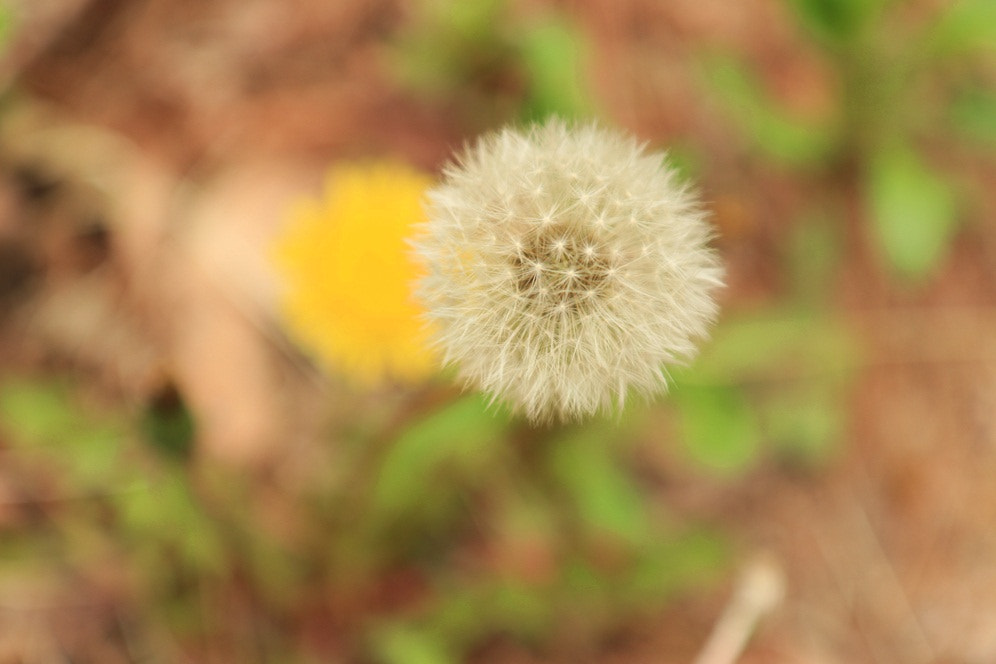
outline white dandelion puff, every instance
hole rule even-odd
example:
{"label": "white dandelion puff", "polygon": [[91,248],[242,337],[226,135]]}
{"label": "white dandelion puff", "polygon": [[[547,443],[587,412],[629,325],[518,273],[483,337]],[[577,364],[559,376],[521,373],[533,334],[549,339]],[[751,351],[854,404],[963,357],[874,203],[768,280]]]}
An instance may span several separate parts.
{"label": "white dandelion puff", "polygon": [[716,254],[708,245],[712,232],[698,199],[665,164],[664,155],[646,149],[629,136],[596,125],[572,126],[556,120],[521,131],[509,129],[484,137],[463,151],[445,170],[443,182],[428,192],[427,220],[412,244],[427,270],[416,289],[446,362],[456,365],[462,380],[504,401],[532,421],[573,420],[621,405],[630,390],[649,395],[666,390],[666,366],[690,361],[718,311],[712,292],[722,284],[723,270]]}

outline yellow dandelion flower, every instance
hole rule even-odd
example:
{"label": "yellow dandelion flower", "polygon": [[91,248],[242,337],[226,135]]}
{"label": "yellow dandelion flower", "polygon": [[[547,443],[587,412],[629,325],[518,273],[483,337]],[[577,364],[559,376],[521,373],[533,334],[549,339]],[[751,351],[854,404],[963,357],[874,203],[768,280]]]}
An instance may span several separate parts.
{"label": "yellow dandelion flower", "polygon": [[389,378],[413,383],[430,375],[434,366],[421,316],[423,310],[411,294],[411,282],[419,277],[419,270],[405,241],[414,225],[423,222],[422,195],[432,183],[429,177],[400,163],[386,162],[360,166],[338,166],[329,171],[322,199],[302,201],[291,209],[288,225],[275,244],[275,261],[284,279],[283,315],[291,332],[300,343],[328,365],[362,387],[371,387]]}

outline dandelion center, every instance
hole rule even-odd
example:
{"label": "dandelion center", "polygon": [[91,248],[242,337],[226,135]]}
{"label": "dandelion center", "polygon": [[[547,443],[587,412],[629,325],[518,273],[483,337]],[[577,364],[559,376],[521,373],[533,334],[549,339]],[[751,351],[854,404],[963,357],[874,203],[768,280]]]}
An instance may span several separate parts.
{"label": "dandelion center", "polygon": [[608,287],[611,266],[609,257],[598,246],[594,238],[586,234],[568,234],[564,228],[555,226],[548,232],[541,233],[522,242],[509,260],[514,290],[526,301],[531,312],[542,316],[589,313],[596,304],[594,298]]}

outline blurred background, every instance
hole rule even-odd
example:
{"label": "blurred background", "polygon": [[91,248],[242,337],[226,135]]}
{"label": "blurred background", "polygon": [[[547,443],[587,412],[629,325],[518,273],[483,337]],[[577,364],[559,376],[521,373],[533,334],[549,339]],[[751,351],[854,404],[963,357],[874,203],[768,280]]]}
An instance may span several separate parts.
{"label": "blurred background", "polygon": [[[2,0],[0,21],[0,662],[349,662],[395,664],[586,662],[813,663],[996,662],[996,85],[996,2],[980,0]],[[295,344],[280,314],[280,280],[269,256],[294,201],[320,196],[324,174],[333,164],[390,158],[436,175],[454,150],[484,131],[553,114],[618,126],[669,152],[672,163],[703,191],[728,273],[721,320],[695,365],[676,372],[669,397],[582,425],[535,429],[436,377],[417,385],[356,388]]]}

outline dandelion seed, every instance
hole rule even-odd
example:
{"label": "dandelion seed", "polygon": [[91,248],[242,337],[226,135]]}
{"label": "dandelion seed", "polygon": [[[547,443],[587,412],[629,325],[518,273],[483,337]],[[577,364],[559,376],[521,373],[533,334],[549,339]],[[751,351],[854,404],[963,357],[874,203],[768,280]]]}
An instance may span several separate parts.
{"label": "dandelion seed", "polygon": [[[628,391],[649,395],[666,390],[667,366],[688,361],[718,312],[712,292],[722,284],[723,270],[715,253],[707,246],[712,233],[695,195],[662,166],[661,154],[649,152],[631,138],[596,125],[575,126],[555,120],[524,131],[507,130],[485,137],[464,151],[429,197],[428,218],[413,243],[427,273],[416,285],[438,345],[466,383],[490,393],[535,422],[571,420],[621,406]],[[465,233],[453,232],[462,223]]]}

